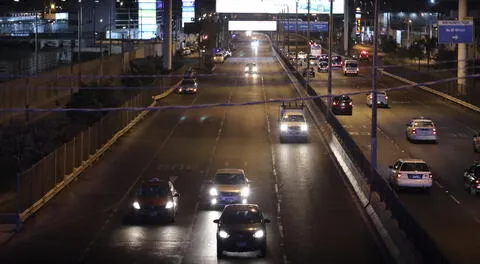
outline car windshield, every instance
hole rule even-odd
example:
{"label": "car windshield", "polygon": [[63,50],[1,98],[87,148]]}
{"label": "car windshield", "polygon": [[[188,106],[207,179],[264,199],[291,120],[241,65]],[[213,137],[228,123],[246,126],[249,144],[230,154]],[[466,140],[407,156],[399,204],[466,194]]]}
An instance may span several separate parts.
{"label": "car windshield", "polygon": [[337,96],[339,97],[334,97],[334,101],[348,101],[351,99],[347,96]]}
{"label": "car windshield", "polygon": [[137,191],[136,195],[139,197],[153,198],[154,197],[163,197],[167,196],[169,192],[167,187],[163,186],[160,186],[154,185],[152,186],[143,186]]}
{"label": "car windshield", "polygon": [[248,210],[233,210],[225,211],[222,213],[221,220],[223,223],[230,224],[245,224],[258,223],[262,221],[262,217],[261,213],[256,210],[250,209],[246,209]]}
{"label": "car windshield", "polygon": [[410,163],[406,162],[408,163],[403,163],[400,170],[403,171],[417,171],[426,172],[430,171],[428,165],[425,163]]}
{"label": "car windshield", "polygon": [[415,121],[414,124],[414,126],[419,127],[434,127],[434,126],[433,122],[429,121]]}
{"label": "car windshield", "polygon": [[320,64],[320,66],[325,67],[329,66],[328,65],[328,62],[324,61],[323,60]]}
{"label": "car windshield", "polygon": [[220,184],[242,184],[246,183],[245,178],[243,174],[233,173],[218,173],[220,174],[216,174],[214,179],[215,183]]}
{"label": "car windshield", "polygon": [[282,121],[289,122],[305,122],[305,119],[303,115],[291,115],[285,114],[287,115],[283,115],[282,120]]}
{"label": "car windshield", "polygon": [[348,62],[347,64],[346,62],[346,67],[353,67],[354,68],[358,67],[357,63],[353,62]]}
{"label": "car windshield", "polygon": [[186,85],[186,86],[190,85],[191,86],[195,84],[195,81],[192,79],[184,79],[181,84],[182,85]]}

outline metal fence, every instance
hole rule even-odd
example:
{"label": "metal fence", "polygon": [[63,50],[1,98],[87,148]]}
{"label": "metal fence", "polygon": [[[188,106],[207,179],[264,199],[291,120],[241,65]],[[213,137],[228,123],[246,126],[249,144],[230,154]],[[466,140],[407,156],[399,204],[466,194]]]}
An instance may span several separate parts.
{"label": "metal fence", "polygon": [[[70,141],[61,146],[38,162],[29,169],[17,176],[17,193],[16,198],[17,206],[17,212],[21,213],[30,208],[36,203],[44,199],[45,195],[58,186],[58,185],[71,176],[75,169],[79,167],[94,154],[119,131],[127,126],[141,111],[122,110],[110,112],[90,127],[77,135]],[[179,81],[179,77],[167,77],[156,81],[157,89],[146,89],[122,105],[122,107],[144,107],[152,103],[152,96],[166,91],[174,84]],[[177,72],[184,71],[182,69]]]}
{"label": "metal fence", "polygon": [[[325,116],[328,122],[343,148],[348,155],[355,164],[370,185],[371,190],[377,193],[386,206],[392,212],[392,217],[396,219],[400,228],[404,231],[408,238],[416,245],[415,247],[421,254],[425,263],[448,263],[448,261],[435,243],[426,232],[409,213],[398,196],[385,179],[376,171],[372,176],[370,162],[348,132],[329,109],[326,103],[321,99],[315,99],[314,102]],[[302,86],[306,88],[307,94],[311,96],[318,96],[315,90],[310,86],[306,86],[306,82],[302,76],[295,69],[282,54],[278,52],[279,56],[283,59],[290,70]]]}

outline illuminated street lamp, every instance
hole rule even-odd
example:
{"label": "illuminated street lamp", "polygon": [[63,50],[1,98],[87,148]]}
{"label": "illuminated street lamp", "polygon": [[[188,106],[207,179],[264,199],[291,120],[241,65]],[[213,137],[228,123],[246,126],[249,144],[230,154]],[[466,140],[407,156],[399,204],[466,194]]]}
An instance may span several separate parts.
{"label": "illuminated street lamp", "polygon": [[410,46],[411,39],[410,36],[411,29],[411,25],[413,21],[410,19],[409,18],[407,25],[407,48],[411,47]]}

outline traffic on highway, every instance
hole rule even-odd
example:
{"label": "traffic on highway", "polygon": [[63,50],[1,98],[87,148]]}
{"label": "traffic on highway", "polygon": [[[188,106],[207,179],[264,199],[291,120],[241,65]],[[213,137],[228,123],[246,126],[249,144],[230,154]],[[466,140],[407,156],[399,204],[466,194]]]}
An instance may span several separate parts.
{"label": "traffic on highway", "polygon": [[[25,263],[40,262],[63,263],[326,263],[393,263],[392,258],[359,202],[311,116],[302,104],[275,103],[225,107],[195,108],[196,104],[237,103],[299,97],[273,53],[271,44],[265,35],[257,35],[253,46],[249,37],[238,39],[237,49],[228,59],[219,61],[213,74],[188,75],[177,90],[158,103],[165,106],[191,106],[191,108],[153,111],[94,165],[27,222],[20,233],[0,249],[0,263]],[[354,107],[353,117],[359,115]]]}
{"label": "traffic on highway", "polygon": [[[378,171],[396,192],[410,213],[440,248],[452,263],[475,263],[480,262],[476,249],[480,242],[478,237],[471,234],[480,228],[480,200],[476,196],[478,188],[478,161],[480,157],[477,152],[480,127],[480,116],[477,112],[418,88],[408,87],[400,89],[392,89],[406,84],[379,73],[378,87],[380,93],[377,97],[378,109],[377,141],[378,145]],[[343,126],[361,149],[366,157],[370,157],[371,144],[372,92],[372,75],[371,64],[367,60],[358,60],[358,76],[346,76],[340,67],[332,68],[332,94],[337,97],[344,96],[351,98],[352,109],[344,108],[349,115],[338,115],[338,100],[332,100],[331,108]],[[321,70],[322,66],[318,66],[318,75],[308,81],[319,95],[327,96],[328,77],[325,70]],[[307,66],[302,64],[300,71]]]}

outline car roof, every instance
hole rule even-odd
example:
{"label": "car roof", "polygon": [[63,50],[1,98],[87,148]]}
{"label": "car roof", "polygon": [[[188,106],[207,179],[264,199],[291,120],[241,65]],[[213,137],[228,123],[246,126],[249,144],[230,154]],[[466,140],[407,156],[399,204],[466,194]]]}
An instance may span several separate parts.
{"label": "car roof", "polygon": [[299,115],[304,115],[304,114],[303,110],[299,109],[286,109],[282,111],[283,115],[294,115],[292,114]]}
{"label": "car roof", "polygon": [[427,164],[426,163],[424,160],[420,159],[406,158],[408,159],[399,159],[399,161],[401,161],[403,163],[423,163]]}
{"label": "car roof", "polygon": [[168,182],[170,181],[160,179],[158,178],[152,178],[147,180],[142,183],[142,186],[168,186]]}
{"label": "car roof", "polygon": [[353,62],[358,63],[358,61],[356,60],[345,60],[345,63],[350,63],[348,62],[352,63]]}
{"label": "car roof", "polygon": [[244,170],[243,169],[229,168],[223,168],[221,169],[217,169],[216,174],[245,174]]}
{"label": "car roof", "polygon": [[227,205],[224,207],[224,211],[238,211],[251,210],[260,211],[260,209],[258,205],[256,204],[229,204],[231,205]]}
{"label": "car roof", "polygon": [[338,96],[334,96],[334,99],[348,100],[351,99],[348,95],[336,95]]}
{"label": "car roof", "polygon": [[416,117],[418,118],[413,118],[412,121],[428,121],[433,122],[430,118],[424,117]]}

